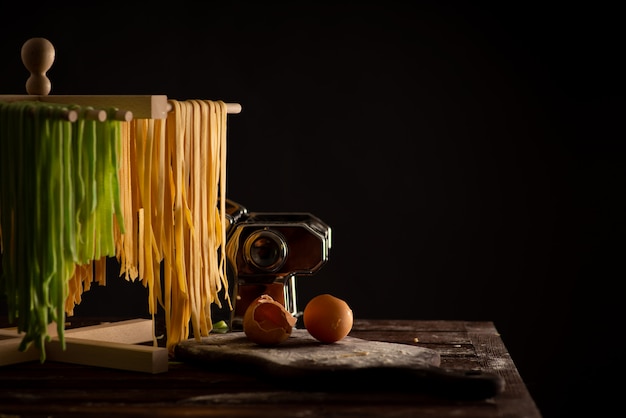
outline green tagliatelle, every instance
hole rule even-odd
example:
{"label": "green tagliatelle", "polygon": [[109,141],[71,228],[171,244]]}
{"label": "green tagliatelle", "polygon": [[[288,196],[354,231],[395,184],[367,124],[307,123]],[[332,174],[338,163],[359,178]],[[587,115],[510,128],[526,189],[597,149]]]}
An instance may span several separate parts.
{"label": "green tagliatelle", "polygon": [[[84,265],[103,257],[115,257],[114,217],[123,232],[123,223],[120,200],[117,157],[120,145],[120,122],[110,118],[103,122],[87,119],[86,109],[47,103],[25,101],[10,103],[0,103],[0,215],[0,252],[2,259],[0,278],[0,292],[6,296],[9,320],[16,323],[18,331],[24,334],[20,347],[23,352],[33,345],[39,349],[41,362],[46,361],[45,343],[51,339],[47,327],[55,322],[59,339],[64,349],[65,300],[68,296],[68,284],[77,265]],[[62,116],[70,110],[78,112],[78,120],[72,123]]]}

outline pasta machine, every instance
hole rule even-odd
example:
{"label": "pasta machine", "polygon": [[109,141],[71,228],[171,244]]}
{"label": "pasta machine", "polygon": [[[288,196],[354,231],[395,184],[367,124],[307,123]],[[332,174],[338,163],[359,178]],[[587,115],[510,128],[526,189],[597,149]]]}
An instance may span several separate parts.
{"label": "pasta machine", "polygon": [[230,296],[233,306],[228,319],[233,330],[241,330],[243,326],[243,317],[249,304],[262,294],[267,294],[277,301],[281,302],[292,315],[299,316],[297,304],[296,280],[297,276],[311,276],[321,269],[327,261],[331,244],[331,228],[311,213],[267,212],[250,212],[243,206],[231,200],[226,200],[227,236],[226,252],[228,264],[229,283],[232,287]]}

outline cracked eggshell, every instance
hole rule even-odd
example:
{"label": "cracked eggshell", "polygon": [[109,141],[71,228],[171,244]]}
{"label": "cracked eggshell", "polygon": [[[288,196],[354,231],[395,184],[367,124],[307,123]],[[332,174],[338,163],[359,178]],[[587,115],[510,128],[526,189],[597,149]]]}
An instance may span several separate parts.
{"label": "cracked eggshell", "polygon": [[297,319],[286,310],[283,305],[276,301],[270,295],[262,295],[255,299],[248,307],[244,315],[243,324],[243,329],[248,339],[260,345],[267,345],[265,346],[277,345],[289,338],[296,323]]}

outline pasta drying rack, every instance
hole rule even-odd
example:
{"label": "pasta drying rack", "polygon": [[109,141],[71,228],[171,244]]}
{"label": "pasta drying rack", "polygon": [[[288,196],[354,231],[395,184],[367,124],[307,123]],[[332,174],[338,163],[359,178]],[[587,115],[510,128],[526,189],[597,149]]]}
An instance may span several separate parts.
{"label": "pasta drying rack", "polygon": [[[162,373],[168,370],[169,355],[166,348],[142,344],[153,341],[153,321],[149,319],[134,319],[123,321],[106,323],[65,330],[65,349],[56,336],[56,324],[50,324],[49,329],[50,341],[46,343],[46,361],[54,361],[151,373]],[[121,110],[117,111],[114,117],[119,120],[130,121],[134,118],[141,119],[164,119],[171,108],[166,95],[50,95],[51,83],[46,74],[54,62],[55,50],[51,43],[45,38],[32,38],[26,42],[22,48],[22,61],[30,73],[26,85],[27,95],[0,95],[0,101],[10,102],[26,100],[93,107],[90,117],[102,121],[106,120],[107,112],[99,109],[114,107]],[[40,352],[32,347],[24,351],[18,351],[22,336],[15,327],[0,329],[0,366],[30,361],[40,360]],[[241,112],[241,106],[237,103],[226,103],[227,114],[236,114]],[[76,115],[69,111],[65,116],[71,121]]]}

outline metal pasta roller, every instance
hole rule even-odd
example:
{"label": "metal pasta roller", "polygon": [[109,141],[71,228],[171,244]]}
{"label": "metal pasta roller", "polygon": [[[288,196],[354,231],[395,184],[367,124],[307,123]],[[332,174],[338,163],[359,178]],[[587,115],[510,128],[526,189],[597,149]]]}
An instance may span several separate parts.
{"label": "metal pasta roller", "polygon": [[331,228],[310,213],[256,212],[248,213],[246,208],[230,200],[226,204],[226,216],[228,221],[226,253],[229,266],[229,281],[232,287],[230,296],[233,306],[230,316],[230,325],[232,330],[242,330],[243,317],[249,304],[262,294],[267,294],[284,305],[286,309],[294,316],[298,314],[296,289],[296,276],[312,276],[327,262],[331,243]]}

